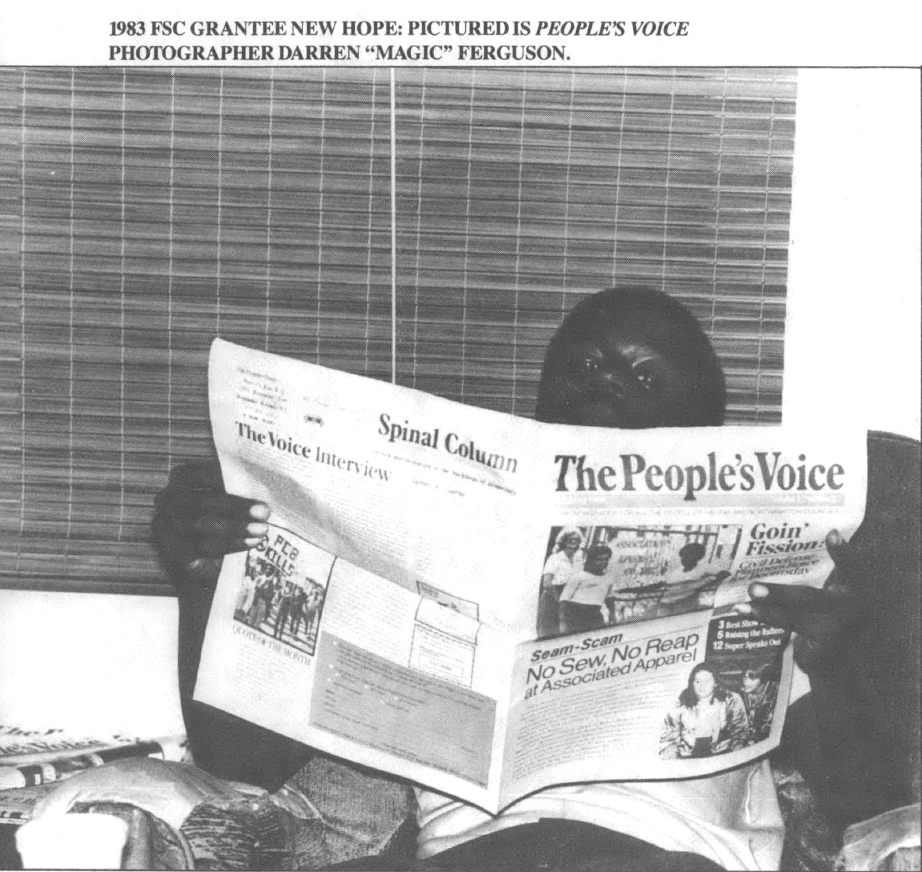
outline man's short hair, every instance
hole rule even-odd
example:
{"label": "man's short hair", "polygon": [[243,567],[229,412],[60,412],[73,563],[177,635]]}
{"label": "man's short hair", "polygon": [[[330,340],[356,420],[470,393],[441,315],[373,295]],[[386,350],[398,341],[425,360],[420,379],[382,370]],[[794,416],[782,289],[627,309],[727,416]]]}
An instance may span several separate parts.
{"label": "man's short hair", "polygon": [[702,559],[705,555],[706,549],[703,543],[695,541],[696,542],[689,542],[682,546],[679,552],[679,557],[685,557],[694,558],[698,560]]}
{"label": "man's short hair", "polygon": [[595,545],[587,549],[585,560],[587,562],[597,557],[604,556],[611,559],[613,552],[609,546],[605,545]]}
{"label": "man's short hair", "polygon": [[616,287],[596,293],[581,300],[567,315],[548,345],[538,392],[537,419],[543,419],[543,406],[549,380],[555,376],[554,367],[561,365],[561,354],[567,343],[584,332],[598,328],[599,323],[607,319],[614,323],[627,313],[644,316],[649,328],[646,339],[653,348],[676,363],[690,378],[692,384],[691,413],[683,426],[718,426],[724,423],[726,396],[723,369],[710,341],[692,312],[684,305],[664,292],[649,287],[632,285]]}

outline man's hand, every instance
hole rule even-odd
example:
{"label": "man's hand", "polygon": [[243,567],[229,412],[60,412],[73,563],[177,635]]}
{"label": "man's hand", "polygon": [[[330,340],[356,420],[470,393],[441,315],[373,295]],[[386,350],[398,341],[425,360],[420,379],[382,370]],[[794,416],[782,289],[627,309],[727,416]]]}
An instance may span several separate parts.
{"label": "man's hand", "polygon": [[146,758],[127,758],[76,774],[57,785],[38,802],[33,811],[33,819],[41,816],[66,813],[75,803],[106,802],[130,804],[152,814],[178,830],[195,807],[201,803],[239,800],[244,796],[259,796],[267,793],[260,788],[238,782],[223,781],[190,764]]}
{"label": "man's hand", "polygon": [[794,647],[795,659],[805,672],[818,671],[834,663],[851,636],[851,632],[861,619],[862,609],[855,582],[856,574],[854,551],[837,530],[833,530],[826,536],[826,547],[835,565],[823,589],[819,589],[800,585],[794,586],[755,582],[748,587],[752,602],[735,606],[737,613],[752,616],[769,624],[791,630],[798,634]]}
{"label": "man's hand", "polygon": [[168,484],[156,497],[153,524],[153,538],[162,561],[174,581],[204,587],[215,587],[224,554],[248,549],[256,545],[268,531],[269,508],[265,504],[227,494],[224,487],[219,466],[216,461],[198,461],[178,465],[171,472]]}

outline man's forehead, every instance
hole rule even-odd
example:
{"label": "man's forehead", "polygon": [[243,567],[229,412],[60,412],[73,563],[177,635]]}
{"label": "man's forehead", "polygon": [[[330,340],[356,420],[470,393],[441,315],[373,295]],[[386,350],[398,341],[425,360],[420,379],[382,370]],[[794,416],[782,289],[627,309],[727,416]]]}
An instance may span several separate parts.
{"label": "man's forehead", "polygon": [[574,343],[606,339],[635,344],[646,344],[657,346],[659,351],[667,351],[671,346],[669,340],[689,331],[673,317],[659,310],[626,304],[618,307],[599,307],[594,311],[585,312],[585,316],[572,323],[569,339]]}

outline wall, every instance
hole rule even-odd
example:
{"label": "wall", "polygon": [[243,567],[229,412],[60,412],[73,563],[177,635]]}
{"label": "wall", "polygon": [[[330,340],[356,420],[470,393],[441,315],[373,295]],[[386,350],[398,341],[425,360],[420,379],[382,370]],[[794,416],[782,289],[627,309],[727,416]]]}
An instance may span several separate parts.
{"label": "wall", "polygon": [[[786,421],[831,422],[839,417],[872,427],[919,436],[919,73],[915,70],[804,70],[800,77],[786,359],[784,411]],[[149,732],[171,732],[181,722],[175,690],[175,603],[167,599],[0,591],[0,721]]]}
{"label": "wall", "polygon": [[33,727],[65,727],[79,731],[126,732],[147,735],[172,735],[183,731],[176,687],[176,602],[167,597],[139,597],[1,590],[0,595],[0,724]]}
{"label": "wall", "polygon": [[920,79],[918,70],[849,70],[802,70],[799,77],[785,363],[783,418],[786,423],[845,420],[867,428],[888,430],[920,438]]}

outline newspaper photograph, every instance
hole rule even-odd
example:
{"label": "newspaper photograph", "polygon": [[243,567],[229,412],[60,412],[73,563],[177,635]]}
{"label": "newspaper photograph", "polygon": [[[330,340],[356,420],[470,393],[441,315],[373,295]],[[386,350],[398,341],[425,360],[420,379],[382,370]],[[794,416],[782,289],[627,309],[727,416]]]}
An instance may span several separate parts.
{"label": "newspaper photograph", "polygon": [[683,778],[728,769],[769,752],[780,740],[792,668],[788,633],[737,612],[754,581],[822,586],[833,567],[824,542],[831,529],[848,538],[862,521],[866,490],[866,433],[826,435],[775,428],[733,427],[633,431],[543,424],[215,340],[208,369],[212,432],[228,492],[267,502],[272,511],[268,534],[256,548],[225,558],[204,645],[195,698],[326,751],[406,778],[495,812],[540,787],[573,781]]}

